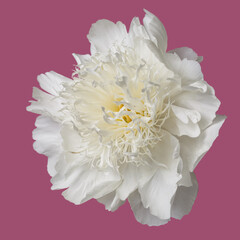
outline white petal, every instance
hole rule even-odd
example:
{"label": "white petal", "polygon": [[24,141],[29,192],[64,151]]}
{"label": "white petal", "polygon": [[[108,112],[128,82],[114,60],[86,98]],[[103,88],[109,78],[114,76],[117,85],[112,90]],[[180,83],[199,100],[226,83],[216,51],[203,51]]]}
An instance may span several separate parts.
{"label": "white petal", "polygon": [[123,204],[126,202],[124,201],[123,201],[117,196],[115,191],[113,192],[112,192],[102,197],[97,199],[97,201],[105,205],[105,208],[106,210],[114,212],[115,211]]}
{"label": "white petal", "polygon": [[58,96],[60,91],[63,90],[63,85],[61,84],[68,82],[72,81],[72,80],[59,74],[55,72],[51,71],[44,74],[39,75],[37,79],[42,89],[55,96]]}
{"label": "white petal", "polygon": [[158,167],[155,173],[149,182],[147,182],[144,186],[139,188],[139,193],[140,193],[143,205],[145,208],[149,208],[151,214],[156,216],[161,219],[169,219],[171,210],[171,202],[177,188],[177,183],[181,178],[180,171],[181,173],[181,159],[179,155],[179,144],[177,139],[169,134],[166,138],[164,143],[164,139],[155,149],[153,156],[157,156],[160,162],[164,162],[167,167]]}
{"label": "white petal", "polygon": [[143,20],[144,26],[146,29],[151,39],[161,51],[163,53],[165,53],[167,48],[167,34],[165,29],[163,25],[159,19],[154,15],[148,11],[146,10],[144,10],[146,14]]}
{"label": "white petal", "polygon": [[130,204],[131,208],[134,213],[136,220],[142,224],[146,224],[150,226],[158,226],[166,224],[169,221],[167,220],[162,220],[155,216],[151,214],[148,208],[144,208],[143,203],[142,205],[140,194],[137,192],[139,191],[136,191],[130,195],[128,200]]}
{"label": "white petal", "polygon": [[148,34],[146,30],[142,24],[141,26],[141,24],[138,17],[134,17],[131,23],[129,31],[129,35],[132,40],[134,40],[136,38],[150,39]]}
{"label": "white petal", "polygon": [[107,168],[103,170],[100,170],[96,168],[91,168],[88,164],[84,164],[86,165],[80,166],[76,169],[76,176],[74,180],[70,185],[68,189],[63,192],[62,194],[67,200],[76,204],[80,204],[89,200],[92,198],[100,198],[114,191],[120,183],[120,178],[119,174],[112,169],[111,168]]}
{"label": "white petal", "polygon": [[62,118],[62,112],[60,111],[62,108],[62,103],[60,99],[53,96],[44,92],[39,89],[34,87],[33,90],[33,98],[37,100],[38,101],[30,101],[31,103],[31,105],[27,107],[27,111],[28,111],[50,117],[57,121]]}
{"label": "white petal", "polygon": [[134,164],[128,163],[130,164],[124,164],[124,165],[120,170],[123,181],[120,186],[116,189],[118,195],[121,200],[125,200],[129,195],[139,187],[144,185],[153,175],[155,171],[155,168],[146,165],[142,166],[137,166]]}
{"label": "white petal", "polygon": [[167,68],[166,67],[163,62],[163,56],[158,50],[155,44],[149,40],[137,38],[134,42],[134,46],[136,53],[137,56],[141,59],[142,59],[150,65],[154,65],[158,64],[160,69],[159,70],[162,75],[168,74],[172,74],[171,75],[167,77],[171,78],[175,75]]}
{"label": "white petal", "polygon": [[92,138],[88,140],[91,142],[86,141],[79,133],[74,127],[72,124],[64,124],[62,127],[61,132],[61,136],[63,140],[62,145],[62,146],[65,151],[65,160],[70,163],[73,162],[77,163],[81,165],[85,164],[86,163],[91,163],[92,158],[88,157],[89,153],[94,153],[95,156],[100,157],[104,149],[100,145],[100,148],[98,148],[99,144],[99,140],[97,135],[94,131]]}
{"label": "white petal", "polygon": [[83,55],[72,53],[74,54],[72,54],[76,61],[78,65],[83,64],[90,61],[91,60],[91,56],[89,54]]}
{"label": "white petal", "polygon": [[195,167],[212,145],[214,141],[217,137],[220,129],[226,117],[221,115],[217,115],[212,124],[201,133],[199,137],[195,138],[191,138],[184,136],[179,138],[180,143],[181,147],[181,155],[184,160],[188,162],[189,170],[193,171]]}
{"label": "white petal", "polygon": [[181,136],[186,135],[186,136],[195,137],[199,136],[200,132],[201,132],[199,127],[198,123],[194,123],[191,121],[190,121],[187,123],[185,123],[181,120],[172,114],[171,114],[169,118],[167,119],[163,125],[163,128],[172,134],[177,136]]}
{"label": "white petal", "polygon": [[165,56],[165,60],[168,67],[178,75],[181,77],[183,86],[191,84],[194,82],[199,81],[203,79],[203,75],[202,73],[200,64],[196,61],[192,60],[189,60],[185,58],[182,61],[181,58],[175,53],[167,53]]}
{"label": "white petal", "polygon": [[179,186],[191,187],[192,185],[191,177],[191,173],[189,172],[189,168],[188,163],[183,157],[182,162],[182,170],[181,175],[182,173],[182,178],[179,180],[178,185]]}
{"label": "white petal", "polygon": [[193,185],[189,187],[182,186],[178,187],[178,188],[175,195],[171,211],[171,215],[173,218],[180,219],[185,215],[189,214],[190,210],[191,212],[192,207],[197,195],[198,191],[198,185],[197,180],[194,173],[191,173],[191,178]]}
{"label": "white petal", "polygon": [[77,153],[77,152],[81,152],[82,148],[83,141],[80,135],[79,135],[78,131],[75,130],[72,124],[64,124],[61,130],[61,134],[63,141],[63,147],[65,150],[65,151]]}
{"label": "white petal", "polygon": [[209,93],[208,92],[204,93],[200,91],[196,92],[196,91],[185,91],[175,97],[174,102],[175,105],[188,109],[195,110],[200,113],[201,117],[201,119],[198,123],[201,129],[205,128],[211,124],[216,115],[216,111],[217,111],[220,105],[220,101],[213,95]]}
{"label": "white petal", "polygon": [[181,59],[187,58],[185,59],[192,60],[200,62],[202,61],[202,57],[198,56],[198,55],[193,49],[186,47],[180,47],[182,48],[177,48],[170,51],[168,52],[172,53],[176,53]]}
{"label": "white petal", "polygon": [[91,44],[91,53],[94,54],[98,52],[107,53],[115,43],[120,44],[124,41],[126,41],[127,35],[128,37],[126,27],[123,23],[119,22],[116,23],[116,24],[108,20],[100,20],[93,24],[87,36]]}
{"label": "white petal", "polygon": [[48,166],[47,164],[48,171],[51,176],[54,176],[56,173],[55,165],[59,160],[61,156],[63,150],[61,146],[61,144],[60,125],[58,123],[47,117],[39,116],[37,118],[35,123],[36,127],[33,132],[33,138],[35,141],[33,146],[36,151],[41,154],[48,156]]}
{"label": "white petal", "polygon": [[151,214],[155,215],[161,219],[169,219],[170,217],[171,205],[172,198],[174,195],[177,189],[177,182],[180,180],[179,175],[176,171],[170,171],[166,169],[160,167],[156,172],[152,179],[142,188],[139,189],[139,190],[144,208],[149,208]]}
{"label": "white petal", "polygon": [[174,105],[172,105],[171,108],[176,117],[184,123],[187,124],[189,122],[189,118],[192,122],[192,123],[196,123],[200,121],[201,117],[200,113],[194,110],[191,110]]}
{"label": "white petal", "polygon": [[151,151],[152,158],[153,158],[155,163],[159,163],[161,167],[164,167],[170,170],[178,171],[179,170],[181,173],[181,169],[178,169],[180,163],[181,163],[180,154],[180,147],[178,139],[167,132],[163,130],[162,129],[162,133],[163,135],[161,141],[160,141],[153,147],[148,149]]}

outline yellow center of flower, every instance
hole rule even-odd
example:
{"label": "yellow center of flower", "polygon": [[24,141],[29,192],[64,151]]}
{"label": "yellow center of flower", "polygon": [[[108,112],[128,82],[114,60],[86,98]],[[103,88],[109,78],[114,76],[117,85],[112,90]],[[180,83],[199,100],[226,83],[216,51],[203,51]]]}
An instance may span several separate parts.
{"label": "yellow center of flower", "polygon": [[[121,118],[127,123],[129,123],[133,120],[128,116],[130,115],[125,115]],[[119,106],[119,112],[120,110],[120,109],[125,105],[121,104]],[[127,111],[130,111],[130,109],[127,109]]]}

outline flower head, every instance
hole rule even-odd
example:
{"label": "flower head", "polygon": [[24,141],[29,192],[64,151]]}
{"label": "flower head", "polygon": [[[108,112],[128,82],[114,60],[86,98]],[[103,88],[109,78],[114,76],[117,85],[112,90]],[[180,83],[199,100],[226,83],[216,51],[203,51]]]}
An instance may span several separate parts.
{"label": "flower head", "polygon": [[193,171],[197,164],[212,145],[225,118],[224,116],[216,115],[220,102],[215,96],[214,90],[204,81],[199,62],[202,60],[192,49],[184,47],[167,52],[167,36],[164,26],[154,15],[147,11],[142,26],[136,16],[132,21],[129,32],[121,22],[114,23],[107,20],[101,20],[92,25],[88,37],[91,44],[91,55],[83,55],[73,54],[78,64],[71,80],[54,72],[39,75],[38,80],[41,87],[45,92],[37,88],[32,91],[34,100],[26,110],[42,115],[36,119],[36,128],[33,132],[34,148],[37,152],[48,156],[48,171],[52,178],[52,189],[67,189],[62,193],[66,199],[76,204],[80,204],[93,198],[104,204],[107,210],[114,211],[128,199],[137,220],[142,223],[155,226],[167,223],[171,217],[179,219],[190,211],[197,194],[198,185]]}

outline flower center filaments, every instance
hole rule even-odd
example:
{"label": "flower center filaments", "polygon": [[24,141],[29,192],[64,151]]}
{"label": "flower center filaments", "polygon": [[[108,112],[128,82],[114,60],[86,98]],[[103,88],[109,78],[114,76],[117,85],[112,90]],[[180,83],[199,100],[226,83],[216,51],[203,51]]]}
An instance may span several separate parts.
{"label": "flower center filaments", "polygon": [[92,164],[99,167],[110,166],[118,166],[125,162],[135,162],[137,165],[146,163],[146,159],[151,159],[151,154],[149,148],[152,147],[162,139],[162,126],[168,117],[171,103],[169,92],[169,82],[168,78],[172,77],[172,73],[167,71],[165,67],[160,63],[149,66],[145,62],[138,58],[131,51],[111,55],[109,60],[104,62],[97,58],[92,57],[90,62],[86,63],[77,70],[74,75],[74,80],[71,86],[65,86],[65,91],[61,94],[67,101],[68,109],[74,126],[79,132],[88,147],[98,135],[98,139],[92,152],[89,146],[86,152],[90,159],[94,159]]}
{"label": "flower center filaments", "polygon": [[[128,116],[130,115],[125,115],[122,117],[123,119],[126,123],[129,123],[133,120]],[[119,110],[125,105],[121,104],[119,107]],[[131,111],[129,109],[126,110]]]}

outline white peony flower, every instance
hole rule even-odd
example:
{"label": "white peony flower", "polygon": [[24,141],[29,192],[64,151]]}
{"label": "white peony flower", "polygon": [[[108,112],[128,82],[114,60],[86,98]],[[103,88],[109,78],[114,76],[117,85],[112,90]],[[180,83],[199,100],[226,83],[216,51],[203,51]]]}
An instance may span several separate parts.
{"label": "white peony flower", "polygon": [[157,17],[145,10],[146,14],[141,25],[138,18],[133,19],[128,33],[124,24],[120,22],[114,23],[107,20],[100,20],[92,25],[88,37],[91,44],[91,55],[72,54],[78,63],[72,79],[67,78],[54,72],[48,72],[37,77],[43,91],[37,88],[33,88],[33,97],[37,101],[32,101],[27,110],[41,115],[36,119],[36,128],[33,132],[34,148],[37,152],[48,156],[48,171],[51,176],[52,189],[67,189],[62,193],[66,199],[75,204],[81,204],[93,198],[104,204],[107,210],[114,211],[128,199],[137,221],[150,226],[157,226],[167,223],[171,217],[179,219],[190,212],[198,190],[197,180],[193,172],[197,164],[208,150],[218,135],[219,130],[225,119],[224,115],[216,115],[220,102],[215,96],[214,89],[204,81],[200,65],[201,58],[192,49],[185,47],[166,52],[167,46],[167,35],[164,27]]}

